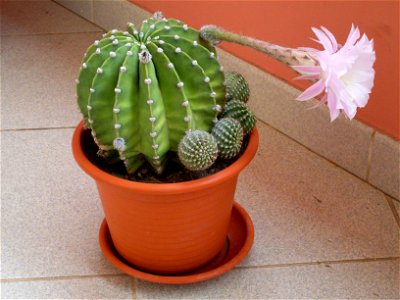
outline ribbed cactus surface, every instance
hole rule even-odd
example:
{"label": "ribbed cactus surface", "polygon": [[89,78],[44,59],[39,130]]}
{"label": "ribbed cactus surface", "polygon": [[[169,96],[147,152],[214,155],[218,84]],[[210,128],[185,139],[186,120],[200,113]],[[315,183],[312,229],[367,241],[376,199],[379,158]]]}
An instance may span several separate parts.
{"label": "ribbed cactus surface", "polygon": [[228,72],[225,74],[226,90],[226,97],[227,101],[234,100],[239,100],[245,103],[249,100],[250,95],[250,91],[248,83],[242,75],[236,72]]}
{"label": "ribbed cactus surface", "polygon": [[252,131],[256,124],[256,118],[253,112],[247,107],[245,103],[239,100],[231,100],[225,105],[224,110],[222,117],[230,117],[235,119],[239,121],[243,129],[245,135],[249,134]]}
{"label": "ribbed cactus surface", "polygon": [[210,167],[214,163],[218,156],[218,145],[216,140],[213,135],[206,131],[198,130],[188,132],[185,136],[181,141],[178,148],[178,155],[180,160],[185,167],[190,170],[195,171],[199,171],[204,170]]}
{"label": "ribbed cactus surface", "polygon": [[227,117],[220,120],[216,124],[212,130],[212,134],[215,138],[218,144],[219,156],[224,159],[229,159],[235,157],[239,152],[241,148],[244,134],[243,129],[239,121],[233,118]]}
{"label": "ribbed cactus surface", "polygon": [[133,173],[146,159],[159,174],[163,169],[168,151],[177,151],[179,143],[187,130],[201,130],[210,131],[225,100],[224,74],[216,56],[214,48],[200,39],[198,32],[177,20],[161,18],[159,14],[144,21],[140,29],[136,29],[133,24],[128,23],[128,31],[113,30],[104,35],[102,39],[94,42],[88,49],[84,57],[77,82],[78,103],[87,125],[91,130],[95,141],[101,150],[106,151],[117,150],[129,173]]}

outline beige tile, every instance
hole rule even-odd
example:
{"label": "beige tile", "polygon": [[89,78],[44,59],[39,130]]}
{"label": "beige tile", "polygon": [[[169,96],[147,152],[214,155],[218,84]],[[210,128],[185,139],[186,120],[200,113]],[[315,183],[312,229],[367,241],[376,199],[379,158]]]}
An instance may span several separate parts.
{"label": "beige tile", "polygon": [[400,200],[400,143],[384,135],[377,132],[374,138],[372,149],[371,167],[369,179],[369,182],[381,189],[396,199]]}
{"label": "beige tile", "polygon": [[351,121],[347,120],[342,116],[331,124],[327,107],[322,107],[309,110],[316,102],[306,103],[295,101],[295,99],[301,92],[269,74],[221,50],[220,57],[226,71],[236,71],[244,75],[249,83],[251,91],[250,106],[259,118],[302,144],[360,177],[365,178],[367,173],[368,151],[372,129],[355,120]]}
{"label": "beige tile", "polygon": [[56,127],[76,125],[81,118],[76,101],[75,80],[78,74],[82,57],[88,46],[96,39],[101,37],[101,33],[82,33],[80,34],[24,36],[16,36],[2,37],[1,49],[2,53],[1,66],[3,72],[2,85],[2,109],[1,113],[3,129]]}
{"label": "beige tile", "polygon": [[54,2],[50,1],[1,1],[1,35],[21,35],[44,33],[57,33],[80,32],[91,32],[100,30],[98,27],[88,22]]}
{"label": "beige tile", "polygon": [[114,28],[121,29],[126,29],[126,22],[132,22],[136,27],[140,28],[142,21],[152,15],[151,14],[139,8],[133,4],[126,0],[116,0],[112,1],[94,1],[93,4],[94,22],[98,25],[107,30],[110,30]]}
{"label": "beige tile", "polygon": [[132,299],[131,278],[124,276],[116,276],[112,277],[88,278],[57,280],[48,280],[13,282],[1,282],[2,295],[2,299]]}
{"label": "beige tile", "polygon": [[252,164],[241,174],[236,195],[237,200],[246,208],[255,223],[255,239],[253,250],[242,265],[259,265],[285,263],[385,257],[399,256],[399,241],[398,228],[384,194],[363,181],[337,167],[274,130],[259,122],[258,126],[261,140],[259,150]]}
{"label": "beige tile", "polygon": [[399,260],[393,261],[362,263],[352,263],[312,266],[302,266],[271,268],[236,269],[221,277],[207,282],[188,285],[175,286],[159,285],[139,281],[137,287],[137,299],[278,299],[324,298],[335,299],[343,298],[366,299],[397,299],[399,295]]}
{"label": "beige tile", "polygon": [[69,9],[86,19],[92,21],[93,21],[93,0],[55,0],[56,2]]}
{"label": "beige tile", "polygon": [[103,214],[94,181],[81,171],[73,159],[71,148],[72,129],[57,129],[55,130],[34,130],[10,132],[2,132],[2,200],[1,204],[2,208],[1,230],[2,242],[1,257],[3,278],[18,278],[81,275],[113,274],[120,273],[110,265],[103,257],[98,244],[98,231],[103,218]]}

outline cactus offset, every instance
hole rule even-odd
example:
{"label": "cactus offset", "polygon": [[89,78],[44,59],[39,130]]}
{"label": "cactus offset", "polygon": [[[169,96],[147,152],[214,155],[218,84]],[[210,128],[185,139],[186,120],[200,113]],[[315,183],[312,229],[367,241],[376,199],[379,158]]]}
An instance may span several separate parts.
{"label": "cactus offset", "polygon": [[245,104],[239,100],[230,100],[225,106],[224,111],[222,115],[222,117],[231,117],[239,121],[243,128],[244,132],[245,135],[249,134],[253,129],[255,126],[256,122],[256,118],[255,116]]}
{"label": "cactus offset", "polygon": [[227,101],[234,100],[239,100],[245,103],[249,100],[250,94],[250,90],[247,82],[244,77],[240,74],[235,72],[228,72],[225,74],[226,92],[226,97]]}
{"label": "cactus offset", "polygon": [[128,173],[133,173],[147,160],[158,173],[162,172],[168,151],[177,151],[179,143],[187,130],[201,130],[210,131],[214,121],[224,105],[225,97],[224,74],[220,65],[216,58],[215,49],[209,44],[200,39],[198,32],[177,20],[163,18],[159,12],[154,17],[144,21],[139,31],[129,22],[127,32],[113,30],[104,35],[102,39],[90,46],[84,58],[77,83],[78,103],[87,125],[91,130],[95,141],[101,150],[116,152],[125,163]]}
{"label": "cactus offset", "polygon": [[185,167],[190,170],[195,171],[199,171],[204,170],[208,168],[214,163],[217,158],[218,154],[218,147],[216,139],[209,133],[205,131],[199,130],[191,131],[181,140],[178,149],[178,155],[180,160]]}
{"label": "cactus offset", "polygon": [[243,129],[239,121],[230,117],[226,117],[228,118],[223,118],[217,122],[212,131],[212,134],[215,138],[217,140],[219,152],[219,156],[224,159],[229,159],[235,157],[239,152],[241,148],[243,139]]}

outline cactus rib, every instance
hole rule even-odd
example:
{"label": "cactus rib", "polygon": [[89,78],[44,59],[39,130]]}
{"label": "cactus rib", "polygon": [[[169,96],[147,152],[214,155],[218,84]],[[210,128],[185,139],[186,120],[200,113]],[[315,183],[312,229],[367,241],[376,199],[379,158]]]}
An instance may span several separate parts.
{"label": "cactus rib", "polygon": [[105,156],[109,157],[109,152],[116,151],[131,175],[144,161],[148,161],[157,173],[161,173],[165,164],[167,151],[178,151],[179,143],[187,130],[203,130],[210,131],[215,120],[225,103],[224,75],[216,57],[214,48],[200,39],[198,32],[177,20],[161,18],[158,16],[143,22],[140,31],[130,22],[127,31],[112,30],[89,47],[83,60],[77,83],[78,105],[95,140]]}
{"label": "cactus rib", "polygon": [[241,124],[243,128],[244,132],[245,135],[249,134],[253,129],[255,126],[256,122],[256,118],[255,116],[245,104],[239,100],[231,100],[225,105],[224,112],[223,111],[222,117],[231,117],[239,121]]}

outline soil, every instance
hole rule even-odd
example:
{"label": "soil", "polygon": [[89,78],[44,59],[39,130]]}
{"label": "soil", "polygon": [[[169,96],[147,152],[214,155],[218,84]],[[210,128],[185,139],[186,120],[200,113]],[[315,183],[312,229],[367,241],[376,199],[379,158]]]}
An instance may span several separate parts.
{"label": "soil", "polygon": [[189,171],[180,163],[176,153],[172,152],[168,153],[169,157],[165,170],[161,175],[155,173],[150,164],[146,162],[132,175],[128,174],[122,161],[117,158],[113,159],[112,154],[107,159],[97,154],[99,150],[92,137],[89,130],[84,130],[82,144],[84,152],[88,159],[95,165],[102,170],[112,175],[129,180],[146,183],[172,183],[189,181],[205,177],[211,175],[220,171],[232,164],[234,162],[242,155],[248,144],[248,135],[244,140],[239,154],[234,158],[229,160],[225,160],[218,158],[214,165],[208,169],[203,171]]}

